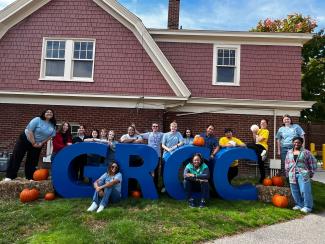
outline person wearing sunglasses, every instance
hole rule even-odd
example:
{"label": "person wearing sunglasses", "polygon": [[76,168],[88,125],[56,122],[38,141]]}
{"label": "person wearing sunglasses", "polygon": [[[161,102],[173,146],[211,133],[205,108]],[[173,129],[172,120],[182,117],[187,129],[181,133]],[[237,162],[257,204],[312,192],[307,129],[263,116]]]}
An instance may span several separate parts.
{"label": "person wearing sunglasses", "polygon": [[119,167],[117,163],[113,161],[108,165],[107,172],[103,174],[100,178],[95,181],[93,185],[95,190],[93,197],[93,201],[91,206],[86,210],[90,212],[97,210],[97,213],[101,212],[108,204],[110,200],[114,203],[118,202],[121,198],[122,175],[119,171]]}
{"label": "person wearing sunglasses", "polygon": [[[158,188],[158,181],[160,165],[161,157],[161,146],[162,140],[164,133],[160,132],[158,123],[154,122],[153,124],[152,122],[152,131],[144,133],[139,133],[136,129],[136,133],[138,134],[144,139],[148,141],[148,146],[152,147],[156,152],[158,156],[158,163],[156,168],[153,174],[155,186]],[[132,127],[133,125],[135,129],[135,125],[133,122]]]}

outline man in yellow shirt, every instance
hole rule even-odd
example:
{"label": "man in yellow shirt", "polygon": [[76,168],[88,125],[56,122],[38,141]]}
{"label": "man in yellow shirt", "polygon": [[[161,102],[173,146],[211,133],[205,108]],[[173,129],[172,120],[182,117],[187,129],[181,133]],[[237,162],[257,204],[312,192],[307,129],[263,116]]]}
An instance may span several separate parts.
{"label": "man in yellow shirt", "polygon": [[[220,138],[219,142],[219,146],[222,148],[241,147],[246,147],[246,144],[244,143],[239,139],[235,137],[233,137],[233,130],[230,128],[226,128],[225,131],[225,136]],[[228,174],[228,180],[230,184],[232,180],[234,178],[238,175],[238,160],[235,160],[229,169]]]}

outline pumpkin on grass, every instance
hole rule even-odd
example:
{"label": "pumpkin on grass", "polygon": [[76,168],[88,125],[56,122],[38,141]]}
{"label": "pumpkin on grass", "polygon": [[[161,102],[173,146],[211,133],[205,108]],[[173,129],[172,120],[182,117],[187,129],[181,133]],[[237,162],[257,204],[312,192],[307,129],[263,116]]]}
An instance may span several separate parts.
{"label": "pumpkin on grass", "polygon": [[273,202],[274,206],[282,208],[286,208],[288,205],[288,198],[286,196],[282,196],[278,194],[275,194],[272,199],[272,204]]}
{"label": "pumpkin on grass", "polygon": [[193,145],[202,147],[203,146],[205,145],[205,142],[203,137],[199,136],[195,136],[193,140]]}
{"label": "pumpkin on grass", "polygon": [[137,191],[132,191],[131,194],[132,197],[137,199],[141,197],[141,192],[136,190]]}
{"label": "pumpkin on grass", "polygon": [[44,199],[48,201],[54,200],[55,198],[55,194],[52,192],[48,192],[47,194],[46,192]]}
{"label": "pumpkin on grass", "polygon": [[38,181],[47,180],[47,179],[49,175],[49,170],[47,169],[39,169],[35,171],[33,175],[33,179],[36,181]]}
{"label": "pumpkin on grass", "polygon": [[272,179],[272,183],[274,186],[283,187],[284,185],[284,181],[282,177],[280,176],[273,176]]}
{"label": "pumpkin on grass", "polygon": [[263,185],[266,186],[272,186],[272,180],[269,178],[265,178],[263,181]]}

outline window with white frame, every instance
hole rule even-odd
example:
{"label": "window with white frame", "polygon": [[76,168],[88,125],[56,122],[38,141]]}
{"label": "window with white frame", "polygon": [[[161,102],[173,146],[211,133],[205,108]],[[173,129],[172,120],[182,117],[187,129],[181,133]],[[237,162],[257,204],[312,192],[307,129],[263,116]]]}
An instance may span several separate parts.
{"label": "window with white frame", "polygon": [[240,45],[215,45],[214,50],[213,61],[214,65],[213,70],[213,85],[227,85],[238,86],[240,78]]}
{"label": "window with white frame", "polygon": [[75,39],[56,39],[44,38],[43,45],[43,49],[40,79],[50,80],[77,81],[93,81],[94,60],[95,46],[95,40]]}

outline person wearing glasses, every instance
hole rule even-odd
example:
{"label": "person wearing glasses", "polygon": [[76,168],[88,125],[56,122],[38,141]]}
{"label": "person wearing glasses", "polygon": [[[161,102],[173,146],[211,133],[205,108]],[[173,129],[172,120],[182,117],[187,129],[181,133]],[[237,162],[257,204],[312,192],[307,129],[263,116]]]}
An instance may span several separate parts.
{"label": "person wearing glasses", "polygon": [[[158,156],[158,163],[156,168],[154,172],[153,173],[155,186],[158,188],[158,181],[160,164],[161,154],[161,144],[163,136],[163,133],[159,131],[159,127],[158,123],[154,123],[156,122],[152,123],[152,132],[140,133],[136,130],[137,135],[138,134],[144,139],[148,141],[148,146],[152,147],[156,152]],[[134,127],[135,129],[135,124],[132,124]]]}
{"label": "person wearing glasses", "polygon": [[52,138],[56,135],[56,120],[52,109],[45,109],[39,117],[36,117],[31,120],[25,129],[20,135],[16,142],[13,152],[12,156],[10,158],[9,164],[6,173],[6,178],[2,181],[9,181],[16,178],[21,163],[27,151],[27,155],[25,165],[25,174],[26,178],[30,180],[33,178],[33,174],[39,161],[39,157],[43,146]]}
{"label": "person wearing glasses", "polygon": [[108,204],[110,200],[114,203],[118,202],[121,198],[122,175],[120,172],[118,164],[115,162],[111,162],[107,168],[107,172],[103,174],[100,178],[95,181],[93,185],[95,190],[93,197],[93,201],[91,206],[86,210],[90,212],[97,210],[97,213],[101,212]]}

